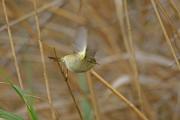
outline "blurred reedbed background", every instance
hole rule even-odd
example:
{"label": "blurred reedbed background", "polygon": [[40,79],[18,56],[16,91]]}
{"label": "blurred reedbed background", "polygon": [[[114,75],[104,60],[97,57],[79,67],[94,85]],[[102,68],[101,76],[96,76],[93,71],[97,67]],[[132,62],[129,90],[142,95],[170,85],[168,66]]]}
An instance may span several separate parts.
{"label": "blurred reedbed background", "polygon": [[[1,0],[0,5],[0,102],[0,112],[2,110],[10,112],[27,119],[37,120],[29,117],[26,108],[26,100],[23,101],[15,91],[5,81],[10,81],[15,85],[19,86],[22,90],[31,91],[29,95],[34,98],[33,103],[34,108],[37,113],[40,120],[120,120],[180,120],[180,73],[179,75],[180,67],[179,59],[180,51],[180,34],[179,30],[180,24],[180,1],[176,0]],[[88,31],[88,41],[97,46],[97,52],[96,57],[98,64],[90,71],[85,75],[68,72],[68,81],[66,81],[66,74],[59,71],[60,66],[55,62],[47,58],[55,55],[54,51],[54,47],[58,57],[73,53],[73,48],[72,46],[77,28],[83,25]],[[102,81],[110,83],[108,85]],[[113,94],[110,90],[115,91]],[[124,97],[120,97],[121,93]]]}

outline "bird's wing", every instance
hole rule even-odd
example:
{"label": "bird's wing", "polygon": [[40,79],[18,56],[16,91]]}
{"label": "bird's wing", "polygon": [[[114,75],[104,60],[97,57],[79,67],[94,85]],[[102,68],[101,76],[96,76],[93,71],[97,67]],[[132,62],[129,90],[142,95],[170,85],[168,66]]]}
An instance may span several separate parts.
{"label": "bird's wing", "polygon": [[94,57],[96,53],[97,49],[96,45],[87,44],[89,45],[88,46],[86,50],[86,56],[84,57]]}
{"label": "bird's wing", "polygon": [[87,29],[84,27],[79,27],[76,33],[74,43],[74,48],[76,53],[79,53],[85,56],[86,51],[87,47]]}

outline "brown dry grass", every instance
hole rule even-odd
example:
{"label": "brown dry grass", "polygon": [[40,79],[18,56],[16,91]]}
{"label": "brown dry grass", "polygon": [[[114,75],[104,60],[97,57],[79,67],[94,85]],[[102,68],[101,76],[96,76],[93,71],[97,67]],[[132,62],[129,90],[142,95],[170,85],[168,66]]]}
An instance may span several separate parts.
{"label": "brown dry grass", "polygon": [[[27,119],[27,115],[25,107],[23,103],[18,97],[3,81],[9,79],[23,88],[32,90],[35,95],[46,100],[37,100],[35,106],[41,120],[48,120],[55,119],[55,110],[57,119],[66,120],[79,120],[80,118],[76,106],[72,100],[72,96],[69,93],[69,89],[64,81],[63,75],[58,73],[58,66],[47,58],[54,55],[52,48],[56,48],[59,57],[67,54],[73,51],[72,47],[73,37],[77,27],[83,25],[89,30],[89,40],[98,44],[98,51],[96,57],[99,64],[94,69],[100,76],[101,80],[106,80],[109,84],[102,81],[97,83],[97,75],[89,77],[90,98],[94,111],[94,115],[97,120],[139,120],[140,118],[154,120],[179,120],[180,102],[180,90],[179,75],[180,65],[179,61],[180,43],[179,39],[180,15],[180,2],[177,0],[141,0],[129,1],[113,0],[109,1],[101,0],[35,0],[3,0],[0,3],[0,68],[0,87],[1,91],[0,98],[0,108],[16,113],[23,116]],[[81,103],[82,93],[81,89],[78,87],[76,74],[70,72],[68,76],[72,91],[75,98],[76,102]],[[116,98],[115,95],[121,98],[126,97],[124,102]],[[39,4],[33,7],[33,2]],[[112,94],[108,89],[115,91]],[[45,99],[48,94],[48,100]],[[51,113],[49,110],[51,107]]]}

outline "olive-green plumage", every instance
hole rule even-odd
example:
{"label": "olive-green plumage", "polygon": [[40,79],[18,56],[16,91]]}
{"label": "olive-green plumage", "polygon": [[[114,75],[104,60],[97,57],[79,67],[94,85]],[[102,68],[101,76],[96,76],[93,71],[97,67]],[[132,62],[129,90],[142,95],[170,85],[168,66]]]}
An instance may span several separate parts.
{"label": "olive-green plumage", "polygon": [[84,72],[85,72],[91,69],[96,63],[96,62],[95,58],[89,57],[84,57],[84,58],[79,54],[70,54],[72,55],[67,55],[62,58],[62,60],[65,64],[68,69],[72,71],[77,73]]}
{"label": "olive-green plumage", "polygon": [[65,56],[61,58],[61,62],[63,62],[67,68],[71,71],[78,73],[83,72],[85,72],[91,69],[96,63],[96,61],[94,57],[95,55],[95,50],[91,48],[87,45],[87,32],[85,28],[84,27],[80,27],[77,31],[77,33],[75,41],[75,48],[76,52],[72,54],[68,55]]}

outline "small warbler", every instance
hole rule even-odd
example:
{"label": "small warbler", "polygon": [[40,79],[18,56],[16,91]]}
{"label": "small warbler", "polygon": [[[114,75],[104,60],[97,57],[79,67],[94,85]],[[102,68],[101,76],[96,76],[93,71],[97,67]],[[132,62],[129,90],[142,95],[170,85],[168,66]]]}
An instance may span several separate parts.
{"label": "small warbler", "polygon": [[[83,28],[85,27],[81,27],[79,28],[78,28],[75,38],[75,42],[74,46],[75,48],[75,52],[73,54],[67,55],[61,58],[60,59],[59,61],[65,64],[66,67],[71,71],[77,73],[85,72],[89,70],[96,64],[97,64],[95,57],[95,49],[90,48],[90,46],[88,46],[87,37],[88,39],[87,33],[87,29]],[[51,59],[56,59],[53,57],[48,57]]]}

